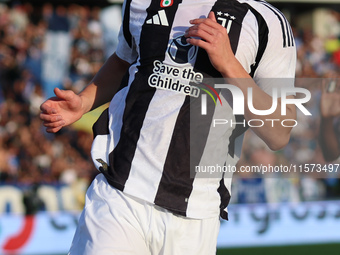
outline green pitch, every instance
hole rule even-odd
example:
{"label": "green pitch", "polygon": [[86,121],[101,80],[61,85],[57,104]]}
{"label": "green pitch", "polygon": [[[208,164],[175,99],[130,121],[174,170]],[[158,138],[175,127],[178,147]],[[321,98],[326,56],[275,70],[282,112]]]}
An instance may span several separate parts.
{"label": "green pitch", "polygon": [[333,244],[311,245],[287,246],[260,247],[244,248],[220,249],[217,250],[217,255],[274,255],[272,254],[279,255],[303,255],[301,254],[316,255],[324,254],[331,255],[340,255],[340,243],[338,244]]}

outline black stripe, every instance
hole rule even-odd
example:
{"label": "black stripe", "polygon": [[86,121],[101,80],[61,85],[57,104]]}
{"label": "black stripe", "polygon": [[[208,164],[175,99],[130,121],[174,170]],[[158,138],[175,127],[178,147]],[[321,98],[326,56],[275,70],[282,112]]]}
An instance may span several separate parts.
{"label": "black stripe", "polygon": [[[290,47],[294,45],[292,36],[290,32],[290,27],[285,17],[282,12],[281,12],[276,8],[266,2],[260,0],[256,0],[261,3],[269,9],[276,15],[280,22],[283,38],[283,47]],[[286,24],[286,29],[284,25],[284,24]]]}
{"label": "black stripe", "polygon": [[[235,55],[239,42],[242,25],[243,20],[246,15],[248,11],[248,7],[242,4],[237,1],[233,0],[227,1],[219,0],[215,2],[215,3],[211,10],[215,12],[214,13],[217,20],[218,18],[217,12],[222,11],[220,12],[228,13],[236,18],[232,22],[231,28],[229,32],[229,37],[232,50]],[[202,73],[207,77],[222,78],[221,74],[211,65],[208,55],[204,49],[199,48],[196,62],[195,69]],[[217,22],[221,22],[218,19]]]}
{"label": "black stripe", "polygon": [[288,47],[291,47],[293,45],[291,39],[292,41],[290,31],[290,27],[287,20],[284,18],[284,21],[286,25],[286,32],[288,39]]}
{"label": "black stripe", "polygon": [[170,34],[175,15],[181,0],[176,0],[171,7],[163,8],[160,7],[160,1],[152,1],[151,5],[147,9],[147,16],[145,21],[152,19],[154,15],[159,15],[159,10],[164,10],[166,14],[168,20],[169,26],[157,25],[144,24],[142,30],[140,46],[141,47],[140,54],[140,62],[141,66],[152,65],[156,59],[162,61],[165,59],[165,53],[167,49]]}
{"label": "black stripe", "polygon": [[130,20],[130,9],[131,1],[133,0],[126,0],[125,3],[124,15],[123,20],[123,25],[122,23],[123,28],[123,32],[126,42],[128,43],[129,47],[132,47],[132,36],[129,28]]}
{"label": "black stripe", "polygon": [[[207,115],[201,115],[201,98],[186,98],[184,105],[183,104],[177,119],[165,164],[163,173],[157,194],[155,199],[155,203],[164,207],[170,204],[174,205],[177,209],[177,213],[185,215],[188,199],[192,191],[192,185],[195,174],[195,166],[199,165],[205,148],[213,116],[215,110],[215,106],[212,100],[208,100],[207,111]],[[243,19],[247,12],[247,8],[236,1],[216,1],[212,8],[217,18],[217,12],[220,11],[231,14],[237,18],[233,22],[229,34],[232,50],[236,52],[240,36]],[[222,78],[221,74],[211,65],[207,53],[201,48],[199,48],[194,68],[195,72],[200,72],[206,77]],[[186,151],[182,148],[191,148]],[[214,86],[214,84],[209,85]]]}
{"label": "black stripe", "polygon": [[[292,46],[291,38],[289,28],[290,27],[285,17],[279,10],[268,4],[265,4],[265,6],[273,11],[280,21],[282,29],[284,30],[284,25],[285,23],[286,27],[286,29],[285,27],[286,32],[283,32],[283,35],[286,40],[286,37],[288,41],[286,45],[288,47]],[[284,24],[282,23],[284,22]]]}
{"label": "black stripe", "polygon": [[266,2],[261,2],[268,8],[274,12],[276,16],[280,19],[280,23],[282,19],[283,20],[286,26],[286,36],[288,37],[287,41],[288,40],[287,46],[289,47],[294,46],[294,36],[291,27],[284,14],[278,9],[272,5]]}
{"label": "black stripe", "polygon": [[249,5],[248,6],[249,10],[252,12],[255,17],[257,21],[259,30],[258,31],[258,40],[259,44],[256,57],[255,60],[255,64],[251,66],[251,69],[250,76],[253,77],[256,70],[261,60],[267,46],[268,42],[268,38],[269,30],[266,22],[262,15]]}
{"label": "black stripe", "polygon": [[[215,4],[211,10],[215,12],[215,17],[218,18],[217,12],[229,13],[230,15],[235,17],[231,26],[229,33],[229,37],[232,49],[235,55],[237,50],[239,43],[243,20],[248,12],[249,5],[242,4],[237,1],[228,1],[218,0]],[[198,53],[195,69],[206,74],[205,76],[218,77],[222,77],[210,63],[208,55],[204,50],[200,49]],[[234,140],[235,142],[236,137],[246,131],[238,125],[233,131],[231,135],[229,146],[229,152],[234,157],[234,149],[235,145]],[[201,133],[200,139],[206,142],[207,138],[208,138],[209,130],[206,130],[206,133],[199,132]],[[240,117],[236,117],[238,121]]]}
{"label": "black stripe", "polygon": [[[226,1],[221,0],[216,2],[213,8],[215,15],[219,11],[226,12],[235,17],[236,18],[233,22],[229,34],[230,43],[235,55],[239,43],[242,26],[243,21],[248,12],[251,7],[248,4],[240,3],[234,0]],[[232,157],[234,157],[235,149],[235,141],[237,137],[241,135],[246,131],[248,127],[244,127],[243,125],[237,124],[232,133],[229,139],[228,152]],[[245,116],[235,116],[237,122],[243,122]],[[256,60],[261,58],[263,53],[259,52]],[[228,98],[228,95],[223,95],[225,93],[230,93],[224,90],[222,94],[225,98]],[[264,35],[269,34],[265,30],[261,31]],[[264,50],[267,44],[265,44],[264,48],[260,48],[260,51]]]}
{"label": "black stripe", "polygon": [[245,123],[245,125],[241,124],[236,124],[236,126],[231,135],[229,138],[228,153],[233,159],[235,155],[235,147],[236,138],[242,135],[243,135],[248,128],[248,125],[243,115],[235,115],[235,122],[238,123]]}
{"label": "black stripe", "polygon": [[[169,36],[174,17],[177,10],[178,3],[169,8],[165,8],[169,26],[152,25],[144,23],[141,29],[140,42],[139,46],[141,50],[140,51],[138,71],[135,75],[135,78],[131,84],[125,102],[125,107],[123,117],[123,124],[121,130],[119,142],[109,156],[109,177],[107,177],[109,183],[122,191],[129,176],[132,161],[134,157],[144,120],[151,101],[156,91],[156,89],[148,85],[148,78],[153,72],[153,63],[155,59],[163,61],[165,57],[165,53],[168,45]],[[158,14],[160,7],[160,1],[152,1],[150,5],[147,9],[147,16],[145,21]]]}
{"label": "black stripe", "polygon": [[221,200],[220,207],[220,214],[221,218],[228,220],[228,213],[224,210],[228,205],[230,201],[231,196],[229,191],[226,187],[224,181],[224,177],[225,173],[223,173],[222,178],[220,181],[220,184],[218,189],[217,190],[220,195]]}
{"label": "black stripe", "polygon": [[120,86],[115,94],[116,94],[121,90],[129,85],[129,82],[130,74],[128,69],[127,71],[123,77],[121,82]]}
{"label": "black stripe", "polygon": [[170,204],[177,209],[168,208],[181,215],[186,216],[187,202],[192,190],[192,186],[195,175],[195,166],[198,166],[202,156],[206,143],[207,134],[210,130],[210,126],[215,108],[215,105],[212,100],[208,100],[207,108],[208,112],[207,115],[201,115],[201,99],[193,97],[187,96],[177,118],[165,163],[163,173],[155,200],[155,203],[166,208]]}
{"label": "black stripe", "polygon": [[[98,135],[108,135],[109,133],[109,108],[105,109],[107,110],[104,110],[98,119],[94,124],[93,126],[93,130],[94,138]],[[107,168],[102,167],[104,166],[99,167],[100,172],[103,173],[106,178],[110,184],[123,191],[123,187],[120,183],[119,178],[116,174],[112,174],[112,167],[109,165],[107,165]],[[112,156],[110,152],[109,158]],[[109,159],[109,163],[110,162],[112,161]],[[102,162],[106,164],[108,163],[104,162]]]}
{"label": "black stripe", "polygon": [[265,5],[267,8],[271,9],[278,18],[280,23],[282,32],[283,40],[283,46],[284,48],[287,47],[287,36],[285,32],[284,25],[284,21],[280,15],[273,10],[273,9],[266,5]]}
{"label": "black stripe", "polygon": [[[240,38],[240,34],[242,29],[242,24],[244,19],[248,12],[249,5],[245,4],[242,4],[237,1],[217,1],[213,9],[215,13],[215,17],[217,11],[224,11],[236,17],[231,26],[229,33],[229,37],[232,49],[234,53],[236,53]],[[220,184],[217,190],[220,196],[220,216],[224,219],[228,219],[228,213],[224,210],[228,205],[230,201],[230,193],[226,187],[224,181],[224,173],[221,180],[220,179]],[[232,157],[234,157],[235,151],[235,141],[237,137],[241,135],[246,131],[248,127],[243,127],[243,125],[237,124],[229,138],[228,153]],[[229,91],[223,90],[220,95],[226,98],[229,98]],[[237,122],[241,122],[244,120],[244,116],[235,116]]]}
{"label": "black stripe", "polygon": [[[295,46],[294,39],[294,37],[291,26],[288,24],[289,28],[291,41],[292,41],[292,45],[290,46]],[[288,21],[286,22],[288,23]]]}
{"label": "black stripe", "polygon": [[98,135],[105,135],[109,134],[109,130],[108,126],[109,120],[108,112],[108,108],[104,110],[98,119],[94,124],[92,128],[94,136],[94,138]]}
{"label": "black stripe", "polygon": [[242,24],[245,17],[248,11],[248,7],[245,5],[235,0],[227,0],[229,1],[218,0],[213,7],[212,10],[215,14],[215,17],[218,18],[217,12],[220,11],[231,14],[230,15],[230,16],[234,16],[235,18],[232,22],[231,28],[229,32],[229,36],[231,47],[235,55],[239,43],[240,35],[242,28]]}
{"label": "black stripe", "polygon": [[[163,171],[154,202],[158,205],[173,211],[178,214],[186,216],[187,201],[186,198],[189,198],[192,188],[193,179],[190,179],[189,163],[188,161],[190,150],[183,150],[183,148],[189,148],[190,138],[190,131],[189,127],[190,117],[190,97],[187,96],[183,106],[179,113],[174,129]],[[168,208],[170,204],[172,208]]]}

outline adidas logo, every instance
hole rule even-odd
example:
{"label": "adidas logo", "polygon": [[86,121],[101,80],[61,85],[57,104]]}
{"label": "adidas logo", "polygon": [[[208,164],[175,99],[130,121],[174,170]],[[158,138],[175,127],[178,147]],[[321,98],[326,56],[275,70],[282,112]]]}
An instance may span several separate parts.
{"label": "adidas logo", "polygon": [[165,26],[169,26],[169,25],[165,11],[166,10],[160,10],[159,9],[158,14],[154,15],[152,18],[147,20],[146,23],[147,24],[160,25]]}

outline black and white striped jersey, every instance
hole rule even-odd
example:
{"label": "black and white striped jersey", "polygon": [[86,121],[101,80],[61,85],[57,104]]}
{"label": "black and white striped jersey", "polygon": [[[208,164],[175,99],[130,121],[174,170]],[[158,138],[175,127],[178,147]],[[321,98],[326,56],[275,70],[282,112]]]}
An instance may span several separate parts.
{"label": "black and white striped jersey", "polygon": [[[211,65],[205,50],[187,44],[184,35],[191,19],[207,16],[210,11],[214,11],[216,19],[228,31],[232,48],[238,60],[263,90],[269,93],[271,89],[270,83],[262,82],[261,78],[294,78],[296,56],[292,31],[287,21],[279,11],[264,1],[241,0],[126,0],[123,6],[123,22],[119,37],[120,41],[116,54],[122,59],[132,64],[120,88],[112,100],[108,109],[103,113],[94,126],[94,140],[92,148],[92,157],[95,165],[105,176],[110,184],[127,194],[157,205],[184,216],[194,218],[204,218],[216,216],[220,213],[223,218],[227,217],[226,209],[230,198],[231,174],[220,173],[211,178],[206,178],[195,171],[195,167],[202,165],[234,166],[240,157],[244,127],[223,125],[212,131],[210,119],[217,118],[229,119],[235,122],[242,122],[242,116],[232,114],[232,109],[227,95],[219,94],[220,103],[208,105],[209,121],[200,113],[200,97],[204,90],[192,84],[202,84],[203,79],[210,77],[222,77]],[[198,122],[192,127],[192,115],[198,112]],[[294,86],[286,82],[285,86]]]}

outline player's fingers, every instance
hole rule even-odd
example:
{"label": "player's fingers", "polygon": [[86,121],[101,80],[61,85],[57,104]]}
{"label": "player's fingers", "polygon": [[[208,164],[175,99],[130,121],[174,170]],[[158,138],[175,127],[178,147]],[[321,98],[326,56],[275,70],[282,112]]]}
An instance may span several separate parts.
{"label": "player's fingers", "polygon": [[213,20],[211,21],[216,22],[216,20],[215,15],[213,11],[210,11],[209,16],[208,14],[208,19]]}
{"label": "player's fingers", "polygon": [[208,18],[201,18],[190,20],[190,24],[194,24],[192,25],[204,23],[211,27],[218,29],[222,27],[223,28],[216,20],[213,12],[210,12]]}
{"label": "player's fingers", "polygon": [[71,101],[74,95],[74,92],[70,90],[62,90],[58,88],[55,88],[54,91],[55,95],[59,98],[67,101]]}
{"label": "player's fingers", "polygon": [[62,119],[61,121],[53,122],[43,122],[43,125],[48,128],[60,128],[64,126],[65,124],[65,123]]}
{"label": "player's fingers", "polygon": [[55,128],[46,128],[46,131],[49,133],[55,133],[59,131],[62,127],[57,127]]}
{"label": "player's fingers", "polygon": [[202,20],[204,22],[200,22],[188,28],[185,35],[188,37],[192,36],[193,37],[200,37],[205,40],[209,40],[211,42],[216,41],[214,40],[218,37],[222,38],[227,36],[227,32],[225,28],[216,22],[212,22],[211,18],[214,18],[213,13],[212,11],[210,15],[210,18]]}
{"label": "player's fingers", "polygon": [[201,48],[202,48],[207,51],[209,47],[209,43],[204,41],[204,40],[192,38],[187,38],[187,42],[191,44],[192,45],[197,46]]}
{"label": "player's fingers", "polygon": [[216,26],[216,28],[218,24],[219,25],[216,21],[217,20],[213,20],[209,18],[196,18],[198,19],[193,19],[189,21],[191,25],[192,24],[199,24],[205,22],[208,24],[212,26]]}
{"label": "player's fingers", "polygon": [[185,36],[188,37],[195,37],[200,38],[206,41],[210,41],[209,42],[213,41],[215,35],[215,31],[211,29],[209,29],[209,27],[204,24],[200,24],[192,27],[187,30]]}
{"label": "player's fingers", "polygon": [[53,115],[42,113],[41,112],[39,116],[42,121],[47,122],[55,122],[63,120],[61,119],[63,118],[59,115]]}
{"label": "player's fingers", "polygon": [[57,112],[58,111],[54,108],[50,107],[47,103],[43,103],[40,107],[40,109],[43,113],[50,114],[56,114]]}

